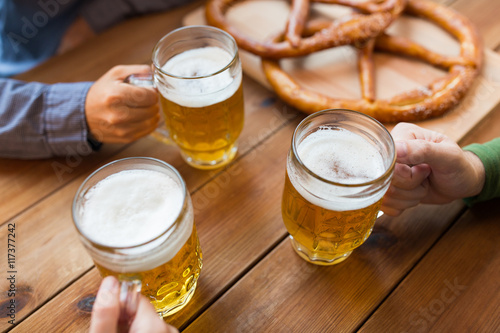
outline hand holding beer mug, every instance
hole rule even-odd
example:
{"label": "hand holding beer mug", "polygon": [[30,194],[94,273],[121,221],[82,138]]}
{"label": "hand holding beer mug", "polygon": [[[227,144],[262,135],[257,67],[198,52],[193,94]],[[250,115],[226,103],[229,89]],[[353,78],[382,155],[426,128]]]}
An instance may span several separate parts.
{"label": "hand holding beer mug", "polygon": [[306,261],[320,265],[332,265],[343,261],[369,237],[380,209],[383,196],[388,189],[394,169],[396,157],[394,143],[391,136],[382,124],[370,117],[358,112],[347,110],[325,110],[313,114],[304,119],[296,128],[287,160],[286,176],[282,204],[282,215],[294,249]]}
{"label": "hand holding beer mug", "polygon": [[[242,81],[242,70],[236,43],[230,35],[219,29],[208,26],[187,26],[173,31],[162,38],[153,49],[154,84],[160,95],[161,106],[166,126],[164,134],[155,133],[155,137],[162,136],[175,143],[180,149],[183,159],[193,167],[201,169],[211,169],[220,167],[230,162],[237,152],[237,140],[242,130],[244,121],[244,107]],[[140,76],[128,77],[128,83],[143,85],[144,78]]]}
{"label": "hand holding beer mug", "polygon": [[110,275],[117,277],[121,284],[122,315],[131,317],[136,312],[137,290],[148,298],[160,316],[168,316],[182,309],[189,301],[194,293],[202,266],[202,256],[194,222],[192,204],[183,179],[173,167],[161,161],[150,158],[126,158],[105,165],[89,176],[80,187],[75,196],[72,209],[74,222],[83,243],[103,277]]}

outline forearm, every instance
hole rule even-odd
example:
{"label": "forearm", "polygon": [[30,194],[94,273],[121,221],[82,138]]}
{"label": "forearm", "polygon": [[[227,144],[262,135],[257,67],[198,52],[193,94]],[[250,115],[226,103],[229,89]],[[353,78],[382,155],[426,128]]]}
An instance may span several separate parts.
{"label": "forearm", "polygon": [[500,197],[500,137],[484,144],[474,144],[464,147],[464,150],[470,151],[477,155],[483,164],[485,172],[485,182],[482,191],[476,196],[465,199],[465,200],[468,205],[472,205],[478,202],[485,201],[493,198]]}
{"label": "forearm", "polygon": [[9,79],[0,81],[0,157],[32,159],[75,154],[92,151],[86,139],[88,130],[85,119],[85,98],[91,83],[65,83],[49,85],[34,82],[29,83]]}

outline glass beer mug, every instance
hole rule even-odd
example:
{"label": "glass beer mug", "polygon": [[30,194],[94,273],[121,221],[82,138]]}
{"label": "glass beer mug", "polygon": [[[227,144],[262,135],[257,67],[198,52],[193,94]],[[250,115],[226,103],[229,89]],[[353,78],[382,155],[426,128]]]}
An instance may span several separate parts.
{"label": "glass beer mug", "polygon": [[286,176],[282,202],[282,216],[294,250],[306,261],[320,265],[332,265],[343,261],[369,237],[380,209],[383,196],[388,188],[393,174],[396,157],[393,139],[385,127],[373,118],[358,112],[340,109],[320,111],[309,116],[302,121],[295,130],[287,159]]}
{"label": "glass beer mug", "polygon": [[161,39],[154,48],[152,57],[153,67],[153,82],[151,76],[139,75],[128,76],[126,82],[141,86],[150,85],[155,87],[159,93],[164,122],[153,136],[162,141],[173,142],[179,147],[183,159],[193,167],[201,169],[214,169],[229,163],[234,157],[237,151],[237,140],[242,130],[244,121],[244,107],[242,81],[242,70],[236,42],[229,34],[217,28],[208,26],[189,26],[172,31]]}
{"label": "glass beer mug", "polygon": [[110,275],[117,277],[121,284],[122,311],[127,308],[134,309],[138,290],[148,298],[160,316],[168,316],[182,309],[193,296],[202,266],[202,256],[193,217],[193,209],[190,197],[183,180],[177,171],[170,165],[162,161],[150,158],[127,158],[109,163],[93,173],[82,183],[75,196],[72,209],[73,220],[82,242],[103,277]]}

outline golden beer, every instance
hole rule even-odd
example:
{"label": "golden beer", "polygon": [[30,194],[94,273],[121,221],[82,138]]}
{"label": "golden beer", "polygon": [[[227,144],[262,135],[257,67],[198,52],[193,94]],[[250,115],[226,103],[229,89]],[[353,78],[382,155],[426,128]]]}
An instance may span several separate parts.
{"label": "golden beer", "polygon": [[[338,263],[346,259],[349,254],[366,240],[372,231],[381,203],[381,199],[370,206],[356,210],[339,211],[329,210],[309,202],[293,187],[287,173],[285,181],[282,204],[282,214],[284,223],[299,254],[308,261],[309,257],[318,264],[334,262]],[[316,258],[322,259],[316,261]]]}
{"label": "golden beer", "polygon": [[111,275],[123,280],[139,279],[142,283],[141,293],[149,299],[157,312],[165,316],[173,314],[179,311],[184,305],[188,303],[194,293],[202,266],[202,255],[196,231],[195,225],[193,225],[193,230],[188,240],[175,256],[167,262],[155,268],[144,271],[129,273],[123,273],[112,271],[96,263],[96,266],[103,277]]}
{"label": "golden beer", "polygon": [[185,159],[189,161],[197,161],[197,165],[207,165],[211,167],[212,163],[220,166],[219,161],[231,161],[236,153],[235,144],[242,130],[244,121],[243,89],[241,84],[232,96],[225,100],[215,104],[202,107],[190,107],[177,104],[161,96],[160,99],[170,137],[179,147]]}
{"label": "golden beer", "polygon": [[282,202],[282,216],[294,249],[304,259],[317,265],[332,265],[343,261],[369,237],[379,212],[382,200],[391,180],[395,162],[395,149],[391,136],[383,126],[372,118],[357,112],[346,110],[325,110],[312,115],[303,120],[296,129],[287,161],[287,167]]}
{"label": "golden beer", "polygon": [[237,140],[242,130],[244,121],[244,109],[241,64],[236,43],[230,35],[219,29],[207,26],[189,26],[173,31],[160,40],[153,51],[154,75],[155,84],[160,94],[161,106],[169,138],[179,147],[184,161],[199,169],[211,169],[220,167],[230,162],[237,152]]}
{"label": "golden beer", "polygon": [[139,286],[142,294],[149,298],[158,313],[163,316],[171,315],[184,307],[193,295],[202,266],[202,255],[194,222],[192,204],[184,182],[176,170],[164,162],[150,158],[128,158],[113,162],[99,169],[86,179],[76,194],[73,205],[73,218],[81,239],[102,276],[113,275],[125,286],[122,290],[132,290],[130,286]]}

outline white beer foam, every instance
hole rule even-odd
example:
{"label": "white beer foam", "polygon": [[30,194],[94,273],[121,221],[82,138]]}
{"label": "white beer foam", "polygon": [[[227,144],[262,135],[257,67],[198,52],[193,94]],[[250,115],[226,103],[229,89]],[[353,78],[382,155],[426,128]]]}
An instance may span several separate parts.
{"label": "white beer foam", "polygon": [[183,191],[179,184],[167,175],[157,171],[149,170],[125,170],[109,176],[97,184],[85,194],[85,206],[80,225],[83,232],[93,240],[101,244],[112,247],[120,247],[133,246],[144,243],[158,236],[174,223],[182,208],[183,202]]}
{"label": "white beer foam", "polygon": [[163,65],[162,70],[172,75],[193,78],[187,79],[163,78],[166,82],[171,84],[174,88],[167,89],[162,83],[157,84],[159,91],[164,97],[177,104],[188,107],[202,107],[212,105],[225,100],[232,96],[240,86],[242,78],[241,71],[238,71],[237,77],[232,77],[229,70],[204,78],[198,77],[210,75],[224,68],[231,62],[233,55],[218,47],[211,46],[189,50],[181,53],[171,58]]}
{"label": "white beer foam", "polygon": [[[79,224],[81,232],[91,240],[110,247],[126,247],[139,245],[158,237],[174,224],[182,209],[184,196],[183,190],[180,185],[169,176],[161,172],[150,170],[125,170],[112,175],[99,182],[85,194],[85,201],[83,213]],[[192,213],[188,212],[178,229],[170,230],[157,240],[140,247],[129,250],[123,250],[123,254],[137,255],[154,249],[156,253],[134,260],[128,260],[126,264],[122,263],[118,260],[113,263],[96,260],[103,266],[116,272],[135,272],[148,270],[158,266],[173,258],[185,243],[191,234],[193,226],[193,218]]]}
{"label": "white beer foam", "polygon": [[298,153],[301,160],[310,170],[324,178],[333,181],[345,184],[354,184],[361,183],[376,179],[382,175],[384,171],[384,166],[382,158],[377,149],[362,137],[344,129],[321,128],[307,137],[300,144],[298,148]]}
{"label": "white beer foam", "polygon": [[[358,184],[365,183],[378,178],[385,172],[384,162],[381,155],[374,146],[361,136],[347,130],[339,128],[324,127],[306,137],[298,146],[297,152],[304,165],[311,171],[325,179],[342,184]],[[358,199],[354,198],[345,198],[345,196],[359,192],[360,188],[348,188],[341,186],[328,185],[310,177],[304,177],[290,168],[290,161],[288,161],[288,174],[293,185],[305,199],[314,204],[327,209],[342,211],[363,208],[379,200],[384,195],[385,189],[372,196]]]}

